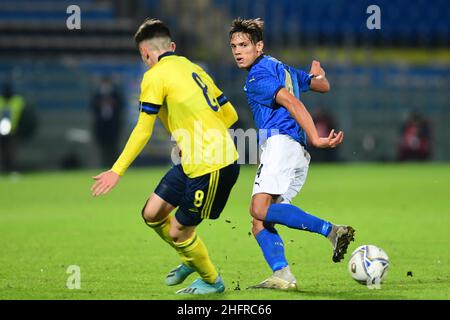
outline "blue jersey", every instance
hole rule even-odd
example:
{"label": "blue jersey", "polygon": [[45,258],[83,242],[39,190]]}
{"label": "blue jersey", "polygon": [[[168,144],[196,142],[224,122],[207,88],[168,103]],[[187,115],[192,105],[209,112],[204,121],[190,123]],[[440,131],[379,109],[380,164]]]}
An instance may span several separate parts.
{"label": "blue jersey", "polygon": [[296,69],[287,65],[268,55],[260,55],[249,69],[244,90],[246,92],[248,103],[252,111],[255,123],[260,132],[259,136],[261,144],[267,138],[273,135],[280,134],[288,135],[306,147],[306,135],[304,131],[291,115],[287,109],[276,103],[276,95],[280,89],[285,88],[296,97],[300,100],[300,93],[309,90],[311,80],[311,76],[301,70]]}

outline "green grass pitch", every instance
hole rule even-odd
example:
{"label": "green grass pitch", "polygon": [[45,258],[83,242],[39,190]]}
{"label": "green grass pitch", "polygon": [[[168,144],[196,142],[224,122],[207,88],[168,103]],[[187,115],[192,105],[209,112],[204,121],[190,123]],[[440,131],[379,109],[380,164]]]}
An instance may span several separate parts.
{"label": "green grass pitch", "polygon": [[[280,226],[278,229],[284,240],[287,257],[298,280],[299,290],[295,292],[245,289],[271,274],[253,237],[249,234],[251,226],[248,210],[255,166],[242,166],[241,175],[219,220],[205,221],[197,230],[209,249],[210,256],[224,278],[227,290],[222,294],[187,298],[192,299],[281,299],[450,299],[450,164],[359,164],[321,165],[312,163],[306,184],[294,203],[306,211],[338,224],[351,224],[358,232],[343,263],[333,263],[331,246],[325,238],[315,234],[293,230]],[[164,279],[167,272],[179,263],[178,255],[141,221],[140,210],[167,168],[129,169],[115,189],[103,198],[90,197],[91,176],[97,173],[93,171],[25,174],[17,177],[0,176],[0,299],[187,299],[173,293],[196,279],[192,274],[183,285],[172,287],[164,286]],[[391,264],[388,276],[380,290],[370,290],[352,280],[347,271],[348,256],[358,245],[374,244],[384,249],[389,255]],[[81,289],[69,290],[66,285],[68,277],[67,268],[72,265],[80,266],[81,273]]]}

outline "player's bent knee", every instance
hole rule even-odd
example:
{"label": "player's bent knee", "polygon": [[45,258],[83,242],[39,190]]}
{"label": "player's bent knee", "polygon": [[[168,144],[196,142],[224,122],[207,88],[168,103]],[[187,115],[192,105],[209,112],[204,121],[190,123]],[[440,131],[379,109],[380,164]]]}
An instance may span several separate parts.
{"label": "player's bent knee", "polygon": [[264,220],[266,216],[268,208],[267,206],[255,203],[252,203],[252,205],[250,209],[250,213],[254,219],[260,220]]}
{"label": "player's bent knee", "polygon": [[142,218],[143,218],[145,222],[157,222],[157,212],[156,212],[150,208],[148,206],[148,200],[141,211]]}
{"label": "player's bent knee", "polygon": [[141,214],[145,222],[158,222],[163,220],[172,212],[175,207],[173,206],[154,194],[147,200],[142,210]]}
{"label": "player's bent knee", "polygon": [[269,206],[272,204],[273,200],[273,196],[269,194],[257,194],[253,196],[251,203],[250,209],[250,213],[254,219],[261,220],[261,221],[265,220],[268,210]]}

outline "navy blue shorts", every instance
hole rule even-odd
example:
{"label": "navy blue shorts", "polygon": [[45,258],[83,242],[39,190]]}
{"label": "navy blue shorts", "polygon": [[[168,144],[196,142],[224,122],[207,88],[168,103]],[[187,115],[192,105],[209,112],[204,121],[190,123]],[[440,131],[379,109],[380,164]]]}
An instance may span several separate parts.
{"label": "navy blue shorts", "polygon": [[178,222],[185,226],[195,226],[201,223],[205,219],[217,219],[223,210],[228,199],[230,193],[239,175],[240,166],[236,162],[216,171],[194,178],[190,178],[185,175],[181,165],[176,165],[171,168],[162,179],[154,192],[165,201],[176,207],[179,207],[175,215]]}

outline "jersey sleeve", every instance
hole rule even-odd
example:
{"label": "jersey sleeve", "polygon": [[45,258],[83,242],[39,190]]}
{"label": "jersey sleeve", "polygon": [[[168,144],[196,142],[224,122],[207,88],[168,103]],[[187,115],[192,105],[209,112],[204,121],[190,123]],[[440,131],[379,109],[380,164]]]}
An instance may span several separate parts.
{"label": "jersey sleeve", "polygon": [[222,106],[221,107],[217,113],[218,117],[220,118],[227,128],[229,128],[238,120],[238,116],[236,111],[233,105],[228,101]]}
{"label": "jersey sleeve", "polygon": [[138,119],[137,123],[130,136],[124,149],[119,157],[113,166],[111,170],[119,175],[123,175],[127,169],[139,154],[147,143],[151,136],[156,118],[156,115],[141,112]]}
{"label": "jersey sleeve", "polygon": [[149,114],[158,114],[166,96],[164,88],[164,82],[162,78],[157,76],[157,74],[153,73],[147,72],[144,77],[141,84],[140,105],[140,111]]}
{"label": "jersey sleeve", "polygon": [[309,90],[310,88],[311,80],[311,76],[302,70],[296,69],[295,69],[300,92],[305,92]]}
{"label": "jersey sleeve", "polygon": [[284,84],[280,81],[276,75],[267,70],[251,74],[247,77],[246,88],[248,98],[257,102],[260,104],[270,108],[273,108],[276,104],[275,100],[276,96],[280,89],[284,88]]}

